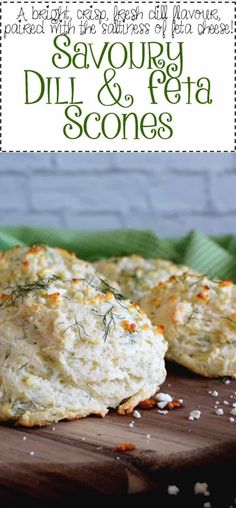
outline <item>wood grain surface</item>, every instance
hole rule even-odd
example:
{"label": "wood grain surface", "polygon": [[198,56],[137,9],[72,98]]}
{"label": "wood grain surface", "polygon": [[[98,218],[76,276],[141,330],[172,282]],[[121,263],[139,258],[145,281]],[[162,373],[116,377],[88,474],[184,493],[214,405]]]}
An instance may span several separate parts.
{"label": "wood grain surface", "polygon": [[[149,410],[140,410],[142,417],[138,419],[130,415],[120,416],[114,412],[103,418],[91,417],[72,422],[63,422],[39,429],[26,429],[1,425],[0,430],[1,447],[0,456],[0,500],[16,502],[31,500],[66,502],[70,499],[81,499],[82,495],[108,495],[118,499],[128,495],[155,493],[158,499],[165,499],[163,506],[167,506],[167,500],[174,506],[178,506],[176,499],[186,494],[194,499],[191,506],[201,498],[201,507],[209,499],[202,496],[193,496],[193,484],[198,481],[207,481],[216,506],[228,507],[236,491],[236,483],[234,474],[231,482],[230,476],[236,464],[236,422],[229,422],[232,405],[236,400],[236,380],[232,380],[227,385],[221,380],[208,380],[192,375],[186,371],[170,365],[166,382],[161,389],[177,398],[185,399],[182,408],[169,411],[167,415],[159,414],[156,408]],[[117,443],[128,443],[136,445],[133,452],[119,453],[115,450]],[[167,486],[174,483],[180,487],[180,496],[166,496]],[[199,420],[189,421],[189,412],[194,409],[200,409],[202,413]],[[219,492],[222,492],[222,474],[226,488],[224,504],[219,504]],[[223,408],[224,416],[215,415],[214,406],[216,401],[220,401],[219,407]],[[217,390],[219,394],[216,398],[207,392]],[[230,405],[225,405],[223,401],[228,401]],[[134,426],[128,427],[133,420]]]}

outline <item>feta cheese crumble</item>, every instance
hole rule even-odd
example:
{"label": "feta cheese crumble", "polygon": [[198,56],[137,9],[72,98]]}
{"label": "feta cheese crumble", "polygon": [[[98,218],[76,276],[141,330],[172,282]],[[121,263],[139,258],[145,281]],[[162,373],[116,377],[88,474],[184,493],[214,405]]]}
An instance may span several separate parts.
{"label": "feta cheese crumble", "polygon": [[161,393],[157,393],[155,397],[158,402],[163,402],[167,403],[172,401],[173,400],[172,396],[166,393],[159,392]]}
{"label": "feta cheese crumble", "polygon": [[194,486],[194,494],[197,495],[201,494],[205,495],[209,495],[208,486],[209,485],[205,482],[196,482]]}
{"label": "feta cheese crumble", "polygon": [[177,495],[179,492],[179,488],[175,485],[169,485],[167,490],[169,495]]}
{"label": "feta cheese crumble", "polygon": [[215,409],[215,414],[219,416],[223,415],[224,413],[223,409],[222,408],[219,408]]}
{"label": "feta cheese crumble", "polygon": [[199,410],[194,410],[190,412],[189,415],[189,420],[192,420],[199,419],[201,415],[201,411]]}

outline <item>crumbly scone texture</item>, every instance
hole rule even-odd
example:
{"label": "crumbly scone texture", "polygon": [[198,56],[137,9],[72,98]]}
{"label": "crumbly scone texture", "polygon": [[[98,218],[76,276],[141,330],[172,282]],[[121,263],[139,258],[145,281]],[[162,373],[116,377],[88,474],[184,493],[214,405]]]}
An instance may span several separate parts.
{"label": "crumbly scone texture", "polygon": [[94,275],[93,280],[84,278],[63,281],[50,274],[48,277],[30,283],[9,287],[1,293],[0,315],[0,421],[13,421],[24,426],[46,425],[64,419],[75,419],[92,414],[105,415],[109,408],[119,408],[120,413],[132,411],[135,405],[154,394],[166,376],[164,357],[167,347],[160,328],[152,325],[150,321],[137,305],[131,303],[105,281]]}
{"label": "crumbly scone texture", "polygon": [[132,301],[138,302],[144,295],[158,283],[167,279],[172,275],[176,275],[181,274],[189,270],[189,267],[182,265],[177,265],[170,261],[162,259],[146,259],[138,255],[132,255],[124,257],[114,257],[96,262],[94,264],[96,269],[109,280],[117,282],[123,294]]}
{"label": "crumbly scone texture", "polygon": [[0,252],[0,288],[3,289],[8,285],[13,285],[27,281],[34,281],[38,279],[47,277],[51,274],[55,275],[64,280],[75,278],[92,278],[95,272],[95,269],[92,264],[84,261],[77,258],[75,254],[71,253],[64,249],[54,248],[44,245],[37,245],[29,248],[17,246],[5,252]]}
{"label": "crumbly scone texture", "polygon": [[188,368],[194,372],[207,377],[230,376],[236,376],[236,286],[230,281],[211,281],[203,275],[189,274],[185,273],[181,276],[170,277],[168,281],[159,284],[147,295],[142,299],[142,307],[154,324],[158,322],[164,326],[164,334],[168,344],[167,358],[176,362]]}

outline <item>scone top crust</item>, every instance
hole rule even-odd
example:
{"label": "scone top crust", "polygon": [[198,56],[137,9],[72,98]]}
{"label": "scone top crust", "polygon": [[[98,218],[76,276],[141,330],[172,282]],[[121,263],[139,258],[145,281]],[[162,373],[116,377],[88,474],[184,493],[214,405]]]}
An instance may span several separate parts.
{"label": "scone top crust", "polygon": [[78,259],[74,253],[71,253],[64,249],[54,248],[44,245],[37,245],[29,248],[25,247],[15,247],[6,252],[0,253],[0,287],[4,288],[6,285],[27,280],[34,280],[47,277],[51,274],[56,275],[62,279],[77,277],[92,277],[95,271],[92,264],[86,262]]}
{"label": "scone top crust", "polygon": [[165,379],[164,357],[166,350],[166,345],[160,328],[153,327],[150,321],[137,306],[124,299],[122,295],[107,282],[96,276],[89,279],[83,278],[63,281],[51,275],[47,278],[9,288],[1,295],[0,316],[0,376],[1,380],[0,405],[0,420],[14,420],[23,425],[41,425],[67,418],[77,418],[94,413],[105,415],[109,407],[121,406],[120,411],[131,411],[138,402],[154,394],[157,388]]}
{"label": "scone top crust", "polygon": [[170,275],[180,274],[188,270],[188,267],[181,265],[177,265],[169,261],[162,259],[146,259],[138,255],[130,255],[130,256],[111,258],[96,262],[95,265],[96,269],[107,278],[118,283],[122,291],[127,297],[133,301],[139,301],[141,297],[159,282],[168,279]]}
{"label": "scone top crust", "polygon": [[203,275],[186,273],[180,276],[172,276],[167,281],[159,283],[150,293],[143,298],[141,305],[155,325],[156,321],[165,326],[165,334],[168,344],[168,350],[167,357],[183,365],[200,374],[210,377],[236,375],[236,287],[230,280],[218,281],[212,281]]}

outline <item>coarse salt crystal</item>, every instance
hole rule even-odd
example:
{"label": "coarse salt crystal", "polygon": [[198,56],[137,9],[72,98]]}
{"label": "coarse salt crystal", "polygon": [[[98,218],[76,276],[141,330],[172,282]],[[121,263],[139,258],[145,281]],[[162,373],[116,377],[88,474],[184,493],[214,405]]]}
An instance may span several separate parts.
{"label": "coarse salt crystal", "polygon": [[208,494],[208,484],[205,482],[196,482],[194,486],[194,494],[197,495],[201,494],[206,495],[206,491]]}
{"label": "coarse salt crystal", "polygon": [[189,420],[199,419],[201,415],[201,411],[198,410],[194,410],[190,412],[189,415]]}
{"label": "coarse salt crystal", "polygon": [[226,379],[222,382],[225,382],[223,383],[227,385],[230,384],[230,380],[228,379]]}
{"label": "coarse salt crystal", "polygon": [[233,408],[236,408],[236,403],[235,401],[232,405]]}
{"label": "coarse salt crystal", "polygon": [[150,439],[151,435],[150,437],[150,434],[147,434],[146,437],[148,439]]}
{"label": "coarse salt crystal", "polygon": [[157,412],[160,414],[164,414],[164,415],[168,414],[168,411],[166,410],[162,410],[158,409]]}
{"label": "coarse salt crystal", "polygon": [[183,400],[183,399],[178,399],[178,400],[182,405],[184,401]]}
{"label": "coarse salt crystal", "polygon": [[179,492],[179,488],[175,485],[169,485],[167,490],[169,495],[177,495]]}
{"label": "coarse salt crystal", "polygon": [[31,451],[30,454],[32,456],[36,453],[33,451]]}
{"label": "coarse salt crystal", "polygon": [[27,437],[25,435],[22,439],[25,441],[26,439],[27,441]]}
{"label": "coarse salt crystal", "polygon": [[223,402],[224,405],[228,406],[229,404],[229,402],[225,400]]}
{"label": "coarse salt crystal", "polygon": [[231,411],[232,416],[236,416],[236,407],[233,407],[233,409]]}
{"label": "coarse salt crystal", "polygon": [[134,425],[131,421],[131,424],[130,422],[128,426],[131,428],[135,427],[134,426]]}
{"label": "coarse salt crystal", "polygon": [[230,417],[229,420],[231,423],[234,423],[235,419],[232,417]]}
{"label": "coarse salt crystal", "polygon": [[136,410],[133,412],[133,416],[136,418],[141,418],[141,415],[139,411],[137,410]]}
{"label": "coarse salt crystal", "polygon": [[212,506],[210,502],[205,502],[203,506],[203,508],[211,508],[211,506]]}
{"label": "coarse salt crystal", "polygon": [[216,415],[220,416],[224,414],[224,412],[222,408],[219,408],[215,409],[215,411]]}
{"label": "coarse salt crystal", "polygon": [[117,455],[116,460],[120,460],[120,457],[118,456]]}
{"label": "coarse salt crystal", "polygon": [[209,392],[212,396],[217,397],[219,395],[217,391],[215,390],[211,392]]}

